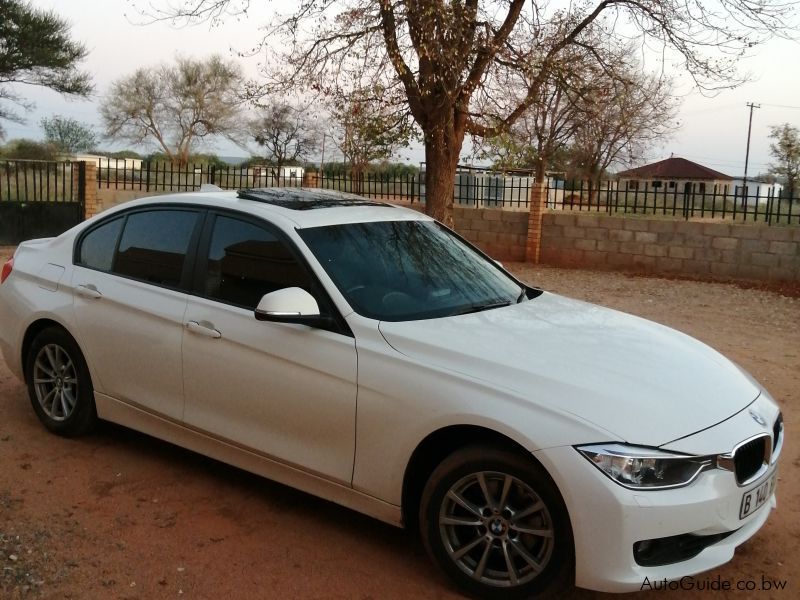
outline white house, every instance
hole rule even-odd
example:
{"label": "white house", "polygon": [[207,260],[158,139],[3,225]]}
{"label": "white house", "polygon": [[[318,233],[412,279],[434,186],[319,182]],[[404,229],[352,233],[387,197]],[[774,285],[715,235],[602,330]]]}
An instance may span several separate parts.
{"label": "white house", "polygon": [[737,198],[737,202],[741,203],[744,196],[747,196],[750,203],[754,202],[757,198],[759,204],[765,203],[772,198],[779,197],[783,191],[783,185],[777,182],[771,183],[761,180],[748,178],[746,188],[743,179],[736,179],[732,182],[734,191]]}
{"label": "white house", "polygon": [[114,169],[130,171],[136,170],[139,171],[142,169],[143,159],[135,158],[111,158],[106,156],[90,154],[79,154],[70,157],[70,160],[77,161],[83,161],[96,164],[99,169]]}

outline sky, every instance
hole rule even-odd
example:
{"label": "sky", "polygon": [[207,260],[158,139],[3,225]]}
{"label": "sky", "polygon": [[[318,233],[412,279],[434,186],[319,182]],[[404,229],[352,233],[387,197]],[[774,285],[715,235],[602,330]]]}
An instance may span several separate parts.
{"label": "sky", "polygon": [[[254,1],[246,19],[229,18],[221,25],[213,28],[206,24],[178,27],[165,22],[146,24],[139,10],[148,6],[145,0],[31,0],[34,6],[54,10],[71,23],[73,38],[86,44],[90,52],[82,67],[92,73],[96,91],[90,100],[69,100],[51,91],[27,86],[17,91],[37,105],[27,116],[25,125],[3,122],[8,139],[18,137],[41,138],[40,118],[57,114],[71,117],[101,129],[97,106],[112,81],[141,67],[170,61],[175,55],[202,57],[215,53],[236,57],[238,52],[247,50],[263,37],[262,27],[276,2]],[[649,151],[648,159],[657,160],[674,155],[690,159],[733,176],[742,175],[744,168],[749,112],[747,102],[759,103],[762,108],[754,109],[748,173],[752,175],[767,171],[769,163],[769,126],[785,123],[800,127],[800,42],[775,39],[756,49],[740,63],[740,70],[750,76],[749,82],[733,90],[727,90],[709,98],[692,89],[689,81],[678,73],[678,91],[683,99],[677,121],[680,127],[673,136]],[[246,156],[246,151],[222,140],[204,149],[228,156]],[[422,149],[416,146],[402,152],[399,158],[405,162],[417,163],[425,159]],[[258,76],[258,57],[239,58],[247,76]],[[169,5],[163,0],[152,0],[153,5]],[[106,143],[105,147],[120,147]],[[470,150],[466,144],[464,155]]]}

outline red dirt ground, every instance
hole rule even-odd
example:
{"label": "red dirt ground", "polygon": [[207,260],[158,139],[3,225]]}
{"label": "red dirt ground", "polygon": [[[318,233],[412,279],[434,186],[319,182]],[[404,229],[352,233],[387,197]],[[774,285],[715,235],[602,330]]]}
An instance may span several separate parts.
{"label": "red dirt ground", "polygon": [[[22,385],[0,364],[0,598],[327,598],[460,598],[431,564],[413,536],[353,512],[126,429],[107,424],[91,436],[71,441],[48,434],[37,422]],[[787,431],[778,490],[778,508],[760,534],[739,549],[733,562],[703,577],[731,583],[754,581],[759,589],[737,594],[743,598],[796,598],[800,549],[799,490],[800,446],[797,439],[800,398],[800,300],[767,291],[725,284],[632,277],[623,274],[509,266],[531,283],[565,294],[618,308],[676,327],[714,346],[751,371],[782,404]],[[762,578],[788,581],[786,591],[760,591]],[[708,597],[708,592],[676,592],[671,597]],[[576,591],[571,597],[586,599],[603,595]]]}

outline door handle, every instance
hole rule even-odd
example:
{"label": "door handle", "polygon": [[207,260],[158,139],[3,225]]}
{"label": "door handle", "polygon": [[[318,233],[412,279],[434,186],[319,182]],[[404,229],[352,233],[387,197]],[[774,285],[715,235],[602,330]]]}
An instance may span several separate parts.
{"label": "door handle", "polygon": [[94,284],[81,284],[76,287],[75,292],[80,296],[91,299],[99,299],[103,297],[102,293],[98,291]]}
{"label": "door handle", "polygon": [[221,338],[221,333],[210,323],[206,321],[187,321],[186,326],[187,330],[194,333],[215,339]]}

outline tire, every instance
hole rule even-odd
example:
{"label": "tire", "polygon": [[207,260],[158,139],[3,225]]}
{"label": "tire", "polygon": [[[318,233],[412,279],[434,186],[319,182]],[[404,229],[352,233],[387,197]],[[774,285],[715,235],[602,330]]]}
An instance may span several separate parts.
{"label": "tire", "polygon": [[516,453],[489,446],[472,446],[457,451],[444,460],[432,473],[423,491],[420,507],[420,531],[427,552],[444,572],[465,592],[475,597],[493,599],[509,599],[551,596],[557,597],[574,586],[574,553],[571,529],[565,505],[552,480],[537,462]]}
{"label": "tire", "polygon": [[58,327],[50,327],[42,331],[34,338],[25,360],[26,383],[33,408],[43,425],[51,432],[67,437],[79,436],[90,432],[97,424],[97,417],[90,374],[83,355],[74,339],[64,330]]}

